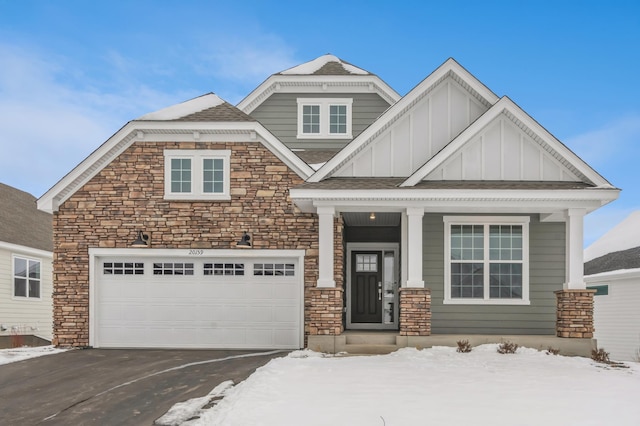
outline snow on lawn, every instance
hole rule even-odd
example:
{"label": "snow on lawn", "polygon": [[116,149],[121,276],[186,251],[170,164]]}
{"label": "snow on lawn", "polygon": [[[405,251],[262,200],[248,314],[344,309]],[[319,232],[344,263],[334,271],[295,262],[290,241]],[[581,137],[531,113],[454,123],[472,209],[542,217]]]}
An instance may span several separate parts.
{"label": "snow on lawn", "polygon": [[6,364],[23,360],[36,357],[53,354],[65,351],[67,349],[58,349],[53,346],[41,346],[39,347],[25,347],[6,349],[0,350],[0,365]]}
{"label": "snow on lawn", "polygon": [[297,351],[285,357],[272,360],[242,383],[223,392],[224,397],[214,408],[199,410],[203,403],[195,404],[201,418],[184,422],[189,416],[183,417],[183,426],[208,425],[278,425],[348,425],[352,426],[445,425],[632,425],[640,424],[640,364],[628,363],[629,368],[615,368],[586,358],[557,356],[522,347],[515,354],[497,354],[497,344],[474,347],[472,353],[457,353],[455,348],[442,347],[420,350],[406,348],[389,355],[378,356],[326,357],[307,351]]}

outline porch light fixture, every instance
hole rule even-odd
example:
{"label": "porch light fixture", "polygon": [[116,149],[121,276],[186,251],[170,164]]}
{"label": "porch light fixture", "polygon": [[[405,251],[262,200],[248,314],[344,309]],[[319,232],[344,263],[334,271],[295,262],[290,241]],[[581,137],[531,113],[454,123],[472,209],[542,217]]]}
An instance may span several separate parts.
{"label": "porch light fixture", "polygon": [[375,212],[371,212],[369,218],[372,221],[374,221],[376,218]]}
{"label": "porch light fixture", "polygon": [[135,240],[132,244],[133,245],[130,246],[139,248],[140,247],[148,247],[149,234],[144,234],[143,231],[138,231],[137,236]]}
{"label": "porch light fixture", "polygon": [[251,247],[251,243],[250,242],[251,238],[249,234],[245,231],[242,236],[240,241],[237,242],[237,246],[250,247]]}

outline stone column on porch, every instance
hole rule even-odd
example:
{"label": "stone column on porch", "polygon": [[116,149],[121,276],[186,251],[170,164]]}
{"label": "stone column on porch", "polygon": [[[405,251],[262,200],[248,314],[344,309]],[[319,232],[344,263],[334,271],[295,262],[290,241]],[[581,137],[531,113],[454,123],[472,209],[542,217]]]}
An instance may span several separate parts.
{"label": "stone column on porch", "polygon": [[557,303],[556,332],[557,337],[574,338],[592,338],[594,333],[593,310],[593,297],[596,290],[587,290],[583,274],[584,263],[583,258],[583,228],[585,209],[567,209],[566,214],[566,276],[563,289],[555,292]]}
{"label": "stone column on porch", "polygon": [[430,289],[426,288],[414,288],[404,287],[399,290],[400,300],[400,310],[399,314],[400,336],[427,336],[431,335],[431,298]]}
{"label": "stone column on porch", "polygon": [[403,236],[406,240],[407,274],[407,279],[399,290],[399,330],[401,336],[429,336],[431,332],[431,298],[430,289],[425,287],[425,283],[423,279],[423,235],[422,228],[424,209],[420,208],[408,207],[406,211],[406,232],[403,232]]}
{"label": "stone column on porch", "polygon": [[594,329],[593,314],[593,308],[594,304],[593,297],[597,290],[579,289],[566,289],[555,292],[557,303],[557,309],[556,332],[558,337],[571,338],[593,338]]}

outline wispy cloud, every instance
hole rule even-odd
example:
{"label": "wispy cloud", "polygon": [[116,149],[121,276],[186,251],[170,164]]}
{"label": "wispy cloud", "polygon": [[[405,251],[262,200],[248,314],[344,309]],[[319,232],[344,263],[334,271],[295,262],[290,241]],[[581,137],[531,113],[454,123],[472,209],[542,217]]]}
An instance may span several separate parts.
{"label": "wispy cloud", "polygon": [[601,128],[592,130],[583,134],[566,139],[567,144],[573,148],[586,162],[597,167],[609,163],[614,157],[618,157],[625,154],[631,147],[635,151],[637,150],[636,146],[640,143],[640,113],[624,116],[607,124]]}
{"label": "wispy cloud", "polygon": [[32,193],[37,196],[42,194],[126,122],[150,110],[158,109],[184,99],[173,94],[161,93],[143,84],[136,84],[134,80],[122,85],[119,92],[105,92],[79,71],[77,64],[68,58],[50,56],[35,49],[0,44],[0,55],[3,65],[0,70],[0,181]]}

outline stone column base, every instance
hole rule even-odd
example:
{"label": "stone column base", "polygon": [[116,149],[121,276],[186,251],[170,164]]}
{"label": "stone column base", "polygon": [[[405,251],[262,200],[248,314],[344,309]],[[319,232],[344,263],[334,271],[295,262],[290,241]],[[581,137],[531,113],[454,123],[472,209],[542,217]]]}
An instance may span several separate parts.
{"label": "stone column base", "polygon": [[593,296],[597,290],[579,289],[567,289],[554,292],[557,300],[556,336],[566,338],[592,338],[594,333],[593,312]]}
{"label": "stone column base", "polygon": [[430,289],[426,288],[405,288],[399,289],[400,299],[400,309],[399,314],[400,336],[427,336],[431,335],[431,300]]}
{"label": "stone column base", "polygon": [[307,295],[305,299],[305,334],[312,335],[340,335],[343,331],[343,288],[325,288],[311,287],[306,289]]}

